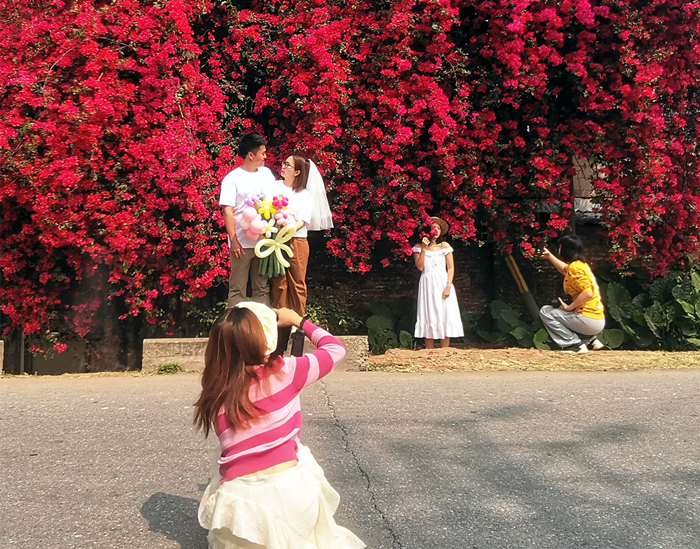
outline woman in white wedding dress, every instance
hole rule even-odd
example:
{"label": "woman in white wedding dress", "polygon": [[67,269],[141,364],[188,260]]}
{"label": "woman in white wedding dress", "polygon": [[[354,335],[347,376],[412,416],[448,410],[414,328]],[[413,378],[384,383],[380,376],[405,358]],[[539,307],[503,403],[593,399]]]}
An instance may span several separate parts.
{"label": "woman in white wedding dress", "polygon": [[464,336],[463,328],[456,296],[453,286],[454,268],[453,249],[447,242],[438,242],[439,237],[447,233],[449,227],[445,221],[437,217],[432,217],[430,238],[423,238],[422,242],[412,249],[416,267],[422,272],[419,283],[417,306],[417,319],[414,336],[425,339],[426,348],[433,349],[435,339],[441,340],[441,347],[449,347],[450,338]]}

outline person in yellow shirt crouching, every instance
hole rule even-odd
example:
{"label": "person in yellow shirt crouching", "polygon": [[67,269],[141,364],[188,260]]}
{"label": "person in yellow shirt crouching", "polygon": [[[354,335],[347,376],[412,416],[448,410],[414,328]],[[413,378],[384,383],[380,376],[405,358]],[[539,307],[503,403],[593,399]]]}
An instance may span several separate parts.
{"label": "person in yellow shirt crouching", "polygon": [[[601,350],[604,346],[595,336],[605,328],[605,315],[598,285],[589,265],[585,262],[583,244],[578,237],[569,234],[559,239],[559,259],[546,248],[543,250],[542,257],[550,261],[558,271],[564,275],[564,292],[573,298],[569,305],[559,298],[559,307],[547,305],[540,309],[540,316],[552,340],[565,352],[586,353],[590,347],[594,350]],[[581,339],[581,335],[590,337],[586,343]]]}

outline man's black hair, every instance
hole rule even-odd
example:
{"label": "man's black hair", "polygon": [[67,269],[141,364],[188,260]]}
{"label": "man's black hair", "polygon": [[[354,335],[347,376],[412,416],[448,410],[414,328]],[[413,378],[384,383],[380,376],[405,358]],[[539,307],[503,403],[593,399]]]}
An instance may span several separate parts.
{"label": "man's black hair", "polygon": [[242,136],[239,146],[239,156],[246,158],[249,152],[254,152],[262,146],[267,145],[267,140],[263,137],[257,134],[247,134]]}

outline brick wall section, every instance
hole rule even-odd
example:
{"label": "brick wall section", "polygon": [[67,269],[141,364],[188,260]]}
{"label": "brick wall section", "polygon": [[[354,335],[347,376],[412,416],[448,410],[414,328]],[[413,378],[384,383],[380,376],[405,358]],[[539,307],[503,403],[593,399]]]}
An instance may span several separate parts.
{"label": "brick wall section", "polygon": [[[317,297],[331,297],[342,301],[355,308],[366,309],[373,300],[386,302],[405,295],[416,296],[420,274],[411,261],[392,260],[388,268],[377,265],[367,274],[349,273],[343,263],[332,257],[326,252],[324,239],[319,233],[311,233],[310,242],[311,251],[307,279],[310,295]],[[453,241],[456,273],[454,283],[461,309],[471,311],[481,311],[487,303],[495,299],[500,299],[508,303],[517,311],[523,313],[524,309],[516,284],[501,255],[491,243],[481,246]],[[547,261],[526,259],[517,253],[513,256],[539,307],[548,303],[555,297],[562,294],[562,277]],[[593,268],[611,265],[603,232],[599,228],[590,226],[578,226],[577,233],[584,243],[588,259]]]}
{"label": "brick wall section", "polygon": [[[307,282],[310,295],[318,297],[329,297],[340,300],[356,308],[368,308],[371,301],[381,301],[386,302],[401,296],[417,296],[418,283],[420,275],[411,258],[408,262],[393,258],[389,267],[375,266],[368,274],[349,273],[343,263],[330,256],[325,250],[323,239],[310,239],[311,252],[307,277]],[[460,303],[470,310],[481,310],[486,302],[485,290],[489,284],[490,274],[489,266],[490,246],[480,248],[476,245],[468,245],[458,242],[451,242],[455,252],[455,275],[454,284]]]}

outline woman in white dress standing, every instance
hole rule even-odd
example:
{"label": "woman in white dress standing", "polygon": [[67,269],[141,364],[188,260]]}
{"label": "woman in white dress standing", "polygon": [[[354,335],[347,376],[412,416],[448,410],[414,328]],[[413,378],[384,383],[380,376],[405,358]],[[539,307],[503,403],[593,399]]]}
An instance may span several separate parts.
{"label": "woman in white dress standing", "polygon": [[449,347],[450,338],[464,336],[463,329],[455,291],[453,287],[454,271],[453,248],[447,242],[438,242],[439,238],[447,233],[449,227],[445,221],[437,217],[431,217],[432,222],[430,236],[423,239],[421,243],[413,248],[416,267],[422,272],[419,283],[417,309],[417,319],[414,336],[425,339],[426,348],[433,349],[435,339],[441,340],[441,347]]}

